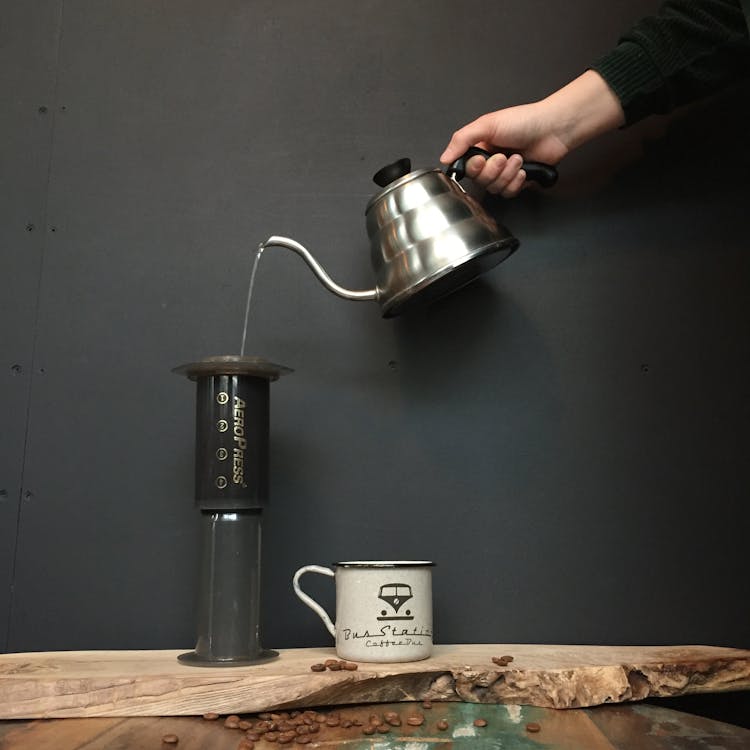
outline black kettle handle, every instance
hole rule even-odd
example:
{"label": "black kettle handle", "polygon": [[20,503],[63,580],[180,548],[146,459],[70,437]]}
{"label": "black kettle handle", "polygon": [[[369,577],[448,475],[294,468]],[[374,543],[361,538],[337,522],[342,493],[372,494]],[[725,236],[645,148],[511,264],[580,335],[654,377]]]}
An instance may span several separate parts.
{"label": "black kettle handle", "polygon": [[[542,187],[551,187],[557,182],[558,174],[556,167],[544,163],[525,160],[522,166],[526,173],[527,179],[537,182]],[[488,158],[494,154],[473,145],[460,157],[447,168],[446,173],[460,181],[465,175],[466,161],[477,154]],[[518,152],[506,149],[499,149],[494,153],[502,153],[507,156]]]}

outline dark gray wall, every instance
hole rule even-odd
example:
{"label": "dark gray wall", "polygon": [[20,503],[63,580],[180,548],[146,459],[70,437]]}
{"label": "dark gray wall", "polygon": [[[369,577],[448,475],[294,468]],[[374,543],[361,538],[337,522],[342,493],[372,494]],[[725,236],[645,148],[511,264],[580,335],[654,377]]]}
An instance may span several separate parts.
{"label": "dark gray wall", "polygon": [[[0,642],[7,650],[192,647],[197,515],[192,505],[193,385],[169,373],[173,366],[208,355],[238,352],[253,248],[270,234],[286,234],[306,244],[339,283],[364,288],[371,282],[363,214],[377,167],[407,154],[417,166],[433,166],[453,129],[485,111],[542,96],[574,77],[656,2],[578,3],[394,0],[112,2],[53,0],[2,4],[0,156],[2,160],[1,247]],[[480,282],[408,320],[382,321],[376,304],[344,302],[324,291],[298,257],[271,249],[261,259],[247,349],[297,370],[272,386],[271,507],[266,517],[264,557],[264,644],[275,648],[329,643],[321,623],[291,594],[290,577],[300,564],[347,558],[434,558],[438,642],[699,643],[748,647],[747,547],[750,353],[747,240],[748,88],[675,115],[610,135],[567,159],[558,188],[491,206],[521,240],[522,250]]]}

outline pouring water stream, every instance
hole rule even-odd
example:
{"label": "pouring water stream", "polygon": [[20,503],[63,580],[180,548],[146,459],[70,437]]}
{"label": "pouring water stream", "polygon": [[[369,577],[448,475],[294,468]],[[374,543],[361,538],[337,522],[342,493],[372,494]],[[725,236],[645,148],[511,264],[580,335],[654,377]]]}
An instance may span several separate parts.
{"label": "pouring water stream", "polygon": [[257,270],[261,256],[265,247],[264,243],[260,243],[256,252],[253,264],[249,283],[244,320],[244,324],[241,343],[240,356],[244,356],[246,339],[248,324],[249,313],[253,289]]}

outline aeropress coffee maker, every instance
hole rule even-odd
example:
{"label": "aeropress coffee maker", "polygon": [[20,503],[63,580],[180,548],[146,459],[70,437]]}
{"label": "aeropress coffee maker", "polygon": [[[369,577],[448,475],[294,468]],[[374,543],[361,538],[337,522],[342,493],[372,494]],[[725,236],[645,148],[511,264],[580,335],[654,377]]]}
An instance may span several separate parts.
{"label": "aeropress coffee maker", "polygon": [[201,513],[202,552],[199,578],[197,612],[197,641],[195,650],[178,656],[180,662],[195,666],[240,666],[262,663],[278,656],[277,652],[263,649],[260,642],[261,533],[263,511],[268,498],[269,428],[270,383],[292,370],[257,357],[231,355],[214,357],[183,365],[172,371],[197,382],[196,416],[195,501]]}

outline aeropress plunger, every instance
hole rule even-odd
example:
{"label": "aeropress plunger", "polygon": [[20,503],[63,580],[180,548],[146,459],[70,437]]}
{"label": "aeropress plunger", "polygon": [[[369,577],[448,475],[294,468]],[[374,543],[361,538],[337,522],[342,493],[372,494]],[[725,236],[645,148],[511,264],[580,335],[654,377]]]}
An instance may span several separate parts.
{"label": "aeropress plunger", "polygon": [[268,496],[269,427],[269,404],[270,382],[292,370],[260,358],[233,355],[209,358],[175,368],[173,372],[186,376],[197,383],[195,482],[195,502],[201,513],[202,556],[198,591],[197,620],[198,635],[195,650],[178,656],[182,663],[203,666],[238,666],[260,663],[278,656],[277,652],[263,649],[260,640],[261,521]]}

